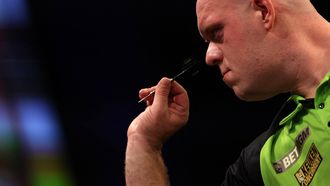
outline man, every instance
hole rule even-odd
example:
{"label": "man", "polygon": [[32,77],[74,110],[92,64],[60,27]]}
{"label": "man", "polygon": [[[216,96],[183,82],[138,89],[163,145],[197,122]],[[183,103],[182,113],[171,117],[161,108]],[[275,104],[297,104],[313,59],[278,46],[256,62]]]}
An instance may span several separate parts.
{"label": "man", "polygon": [[[330,180],[328,175],[330,171],[330,95],[329,71],[330,67],[330,24],[319,15],[309,0],[198,0],[196,8],[199,30],[202,36],[209,44],[206,56],[206,64],[211,65],[218,65],[225,83],[234,90],[235,94],[241,99],[249,101],[263,100],[285,92],[290,92],[292,96],[274,121],[270,129],[261,135],[247,147],[243,151],[237,162],[228,169],[223,185],[326,185]],[[185,125],[189,114],[189,101],[185,89],[176,82],[163,77],[159,82],[157,86],[140,90],[139,95],[141,99],[155,89],[155,95],[147,100],[147,109],[133,120],[128,130],[128,141],[126,155],[126,179],[127,185],[169,185],[166,169],[161,156],[162,145],[168,137]]]}

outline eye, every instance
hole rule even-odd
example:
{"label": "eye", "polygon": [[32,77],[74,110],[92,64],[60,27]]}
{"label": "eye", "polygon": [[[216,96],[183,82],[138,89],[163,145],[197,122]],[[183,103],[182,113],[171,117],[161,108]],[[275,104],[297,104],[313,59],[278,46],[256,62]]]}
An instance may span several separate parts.
{"label": "eye", "polygon": [[212,29],[211,33],[210,37],[211,35],[211,40],[214,42],[219,43],[223,43],[224,38],[222,26],[221,28],[217,27],[217,28]]}
{"label": "eye", "polygon": [[208,25],[205,29],[200,32],[202,37],[206,43],[214,42],[215,43],[223,43],[224,41],[224,28],[223,24],[217,24],[219,23],[211,25],[213,24]]}

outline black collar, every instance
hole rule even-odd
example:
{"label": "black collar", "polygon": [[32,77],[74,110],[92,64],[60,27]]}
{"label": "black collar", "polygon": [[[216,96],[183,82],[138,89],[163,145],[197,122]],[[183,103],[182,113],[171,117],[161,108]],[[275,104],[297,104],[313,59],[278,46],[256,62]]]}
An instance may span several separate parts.
{"label": "black collar", "polygon": [[310,99],[300,100],[299,101],[303,106],[304,108],[309,109],[315,109],[314,100],[314,98],[308,98]]}

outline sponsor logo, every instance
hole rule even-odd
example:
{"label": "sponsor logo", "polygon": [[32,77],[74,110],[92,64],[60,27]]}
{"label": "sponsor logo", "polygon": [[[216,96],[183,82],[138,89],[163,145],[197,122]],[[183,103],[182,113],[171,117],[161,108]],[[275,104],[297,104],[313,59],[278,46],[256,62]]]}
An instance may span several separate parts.
{"label": "sponsor logo", "polygon": [[307,156],[306,159],[303,164],[300,168],[295,174],[295,176],[297,180],[301,186],[308,186],[311,182],[318,168],[322,161],[322,157],[315,145],[314,143],[313,143],[310,148]]}
{"label": "sponsor logo", "polygon": [[307,126],[307,128],[303,129],[296,138],[295,141],[295,145],[291,151],[285,155],[282,159],[277,161],[274,163],[273,164],[274,170],[275,168],[276,173],[281,173],[283,172],[292,166],[298,159],[299,158],[304,145],[307,139],[310,135],[310,130]]}

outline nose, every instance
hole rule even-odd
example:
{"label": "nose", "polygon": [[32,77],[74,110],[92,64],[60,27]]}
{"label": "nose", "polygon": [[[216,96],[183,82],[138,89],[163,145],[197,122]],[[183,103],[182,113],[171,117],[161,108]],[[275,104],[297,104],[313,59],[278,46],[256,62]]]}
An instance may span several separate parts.
{"label": "nose", "polygon": [[223,53],[221,49],[215,44],[211,42],[210,41],[206,54],[206,64],[211,66],[216,65],[222,62],[223,60]]}

